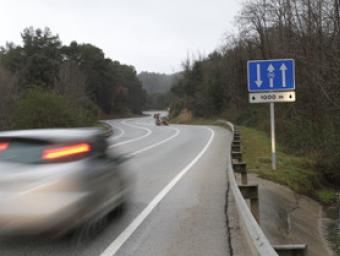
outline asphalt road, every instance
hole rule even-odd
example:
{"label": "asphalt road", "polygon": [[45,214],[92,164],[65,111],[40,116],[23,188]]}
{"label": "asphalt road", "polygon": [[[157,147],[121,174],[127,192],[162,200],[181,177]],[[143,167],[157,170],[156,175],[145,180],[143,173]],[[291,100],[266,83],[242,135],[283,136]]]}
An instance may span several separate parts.
{"label": "asphalt road", "polygon": [[226,226],[225,207],[226,185],[226,157],[229,152],[228,141],[231,135],[224,128],[199,126],[175,125],[156,127],[151,117],[108,121],[113,127],[114,133],[110,140],[110,150],[120,154],[126,154],[131,158],[122,165],[132,179],[132,189],[127,209],[123,215],[104,220],[91,231],[91,235],[78,235],[69,240],[59,241],[48,241],[37,238],[13,239],[0,239],[0,255],[95,255],[99,256],[126,255],[148,256],[157,255],[200,255],[221,256],[229,255],[228,233]]}

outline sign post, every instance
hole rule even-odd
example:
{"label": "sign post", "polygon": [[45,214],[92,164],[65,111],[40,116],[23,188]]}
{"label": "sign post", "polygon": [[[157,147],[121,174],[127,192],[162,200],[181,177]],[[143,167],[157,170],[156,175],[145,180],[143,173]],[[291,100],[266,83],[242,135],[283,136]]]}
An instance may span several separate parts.
{"label": "sign post", "polygon": [[276,150],[275,133],[275,115],[274,102],[271,102],[270,105],[270,117],[271,135],[271,139],[272,157],[272,169],[275,170],[276,170]]}
{"label": "sign post", "polygon": [[275,133],[275,109],[274,102],[295,102],[295,62],[291,59],[278,59],[276,60],[254,60],[248,61],[247,66],[249,101],[251,103],[270,103],[270,116],[271,138],[272,164],[272,169],[276,171],[277,163]]}

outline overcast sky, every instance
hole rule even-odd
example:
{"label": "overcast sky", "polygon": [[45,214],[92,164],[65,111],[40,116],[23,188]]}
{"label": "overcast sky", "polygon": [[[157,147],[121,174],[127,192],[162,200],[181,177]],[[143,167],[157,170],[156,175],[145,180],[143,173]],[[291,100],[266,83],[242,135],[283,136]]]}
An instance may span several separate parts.
{"label": "overcast sky", "polygon": [[59,35],[65,45],[74,40],[80,43],[92,43],[105,51],[106,56],[123,63],[135,66],[138,72],[143,71],[148,71],[170,73],[180,70],[182,61],[188,56],[199,53],[206,55],[222,44],[225,33],[231,33],[235,31],[233,22],[240,9],[240,0],[20,0],[0,0],[1,11],[0,18],[0,45],[5,45],[6,41],[21,44],[20,32],[26,27],[31,26],[43,28],[47,27],[51,28],[52,32]]}

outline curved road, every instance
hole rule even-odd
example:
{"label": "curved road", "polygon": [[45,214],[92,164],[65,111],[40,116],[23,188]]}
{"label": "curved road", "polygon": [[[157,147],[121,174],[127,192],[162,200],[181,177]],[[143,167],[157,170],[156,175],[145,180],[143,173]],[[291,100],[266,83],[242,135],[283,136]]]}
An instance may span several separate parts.
{"label": "curved road", "polygon": [[191,126],[185,125],[155,126],[151,117],[107,121],[114,128],[114,133],[110,140],[110,150],[120,154],[126,154],[131,158],[122,165],[132,178],[132,190],[127,209],[122,216],[117,216],[100,224],[96,235],[89,237],[80,235],[70,241],[45,241],[37,238],[16,240],[0,240],[0,255],[91,255],[102,256],[125,255],[147,256],[172,255],[200,255],[221,256],[229,255],[228,233],[226,226],[226,218],[224,213],[227,184],[226,179],[226,157],[229,151],[230,134],[224,129],[219,127]]}

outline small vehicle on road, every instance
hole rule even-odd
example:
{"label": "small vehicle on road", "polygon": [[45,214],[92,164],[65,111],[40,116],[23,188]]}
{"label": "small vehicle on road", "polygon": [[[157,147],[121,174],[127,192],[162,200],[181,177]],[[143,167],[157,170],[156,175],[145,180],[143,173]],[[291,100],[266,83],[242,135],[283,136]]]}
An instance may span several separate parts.
{"label": "small vehicle on road", "polygon": [[128,187],[128,180],[120,166],[120,159],[108,152],[108,146],[105,138],[100,129],[90,128],[80,129],[47,129],[1,132],[0,137],[0,235],[23,235],[48,234],[57,237],[90,221],[104,216],[124,204]]}
{"label": "small vehicle on road", "polygon": [[163,115],[162,117],[160,113],[156,113],[155,115],[154,113],[155,124],[158,126],[162,125],[167,126],[169,125],[168,118],[164,116]]}

